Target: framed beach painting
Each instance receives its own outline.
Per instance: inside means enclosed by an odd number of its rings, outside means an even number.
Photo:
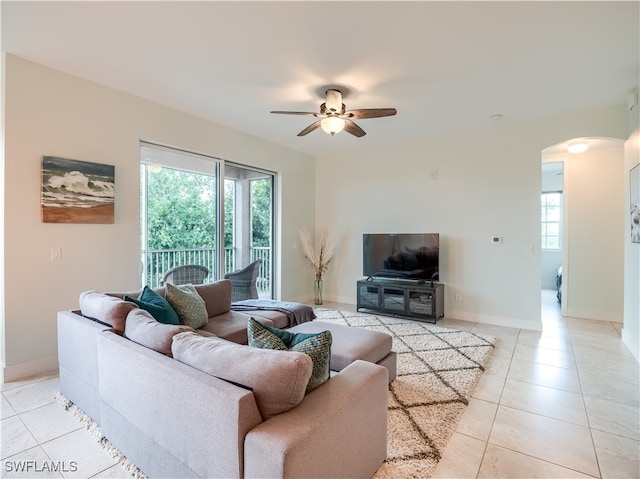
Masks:
[[[114,211],[115,198],[114,194],[115,172],[115,166],[61,158],[50,156],[43,156],[42,163],[41,214],[43,223],[79,223],[114,224]]]
[[[640,163],[630,170],[630,203],[631,238],[632,243],[640,243]]]

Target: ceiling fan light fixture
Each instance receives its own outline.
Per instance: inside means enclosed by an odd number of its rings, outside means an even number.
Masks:
[[[319,113],[306,111],[271,111],[272,114],[307,115],[314,116],[317,120],[309,125],[297,134],[298,138],[304,136],[320,128],[332,136],[344,130],[351,135],[360,138],[367,134],[361,127],[356,124],[354,120],[377,118],[392,116],[396,115],[397,111],[395,108],[379,108],[357,109],[347,110],[345,105],[342,101],[342,92],[334,88],[329,88],[325,90],[325,101],[321,103]]]
[[[330,116],[321,120],[320,124],[323,130],[327,133],[333,136],[337,133],[341,132],[345,126],[345,119],[335,116]]]
[[[335,89],[328,89],[326,92],[325,104],[327,110],[334,112],[342,113],[344,108],[342,101],[342,95],[340,91]]]
[[[569,144],[567,149],[569,153],[573,153],[575,154],[585,152],[589,147],[588,143],[585,141],[578,141],[576,142],[569,143]]]

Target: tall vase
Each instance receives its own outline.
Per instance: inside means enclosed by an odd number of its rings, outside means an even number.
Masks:
[[[314,289],[315,295],[315,305],[322,305],[323,303],[323,281],[321,276],[316,276]]]

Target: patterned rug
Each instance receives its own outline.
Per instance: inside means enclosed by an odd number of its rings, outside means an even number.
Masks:
[[[397,377],[390,385],[388,401],[388,436],[387,459],[375,474],[374,479],[427,478],[431,476],[468,403],[470,397],[494,348],[495,338],[464,331],[455,330],[417,321],[360,313],[322,309],[315,309],[318,320],[389,333],[393,338],[393,350],[397,352]]]

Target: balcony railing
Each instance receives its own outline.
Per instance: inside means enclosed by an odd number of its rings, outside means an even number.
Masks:
[[[147,285],[152,288],[158,287],[163,276],[166,271],[176,266],[191,264],[206,266],[211,272],[204,282],[211,282],[216,279],[213,275],[216,263],[216,252],[214,248],[196,248],[189,249],[142,250],[141,254],[142,268],[142,285]],[[257,288],[261,298],[270,298],[272,294],[271,281],[271,249],[267,247],[252,247],[251,252],[251,261],[263,259],[257,279]],[[224,274],[235,270],[235,248],[225,248],[224,261]]]

